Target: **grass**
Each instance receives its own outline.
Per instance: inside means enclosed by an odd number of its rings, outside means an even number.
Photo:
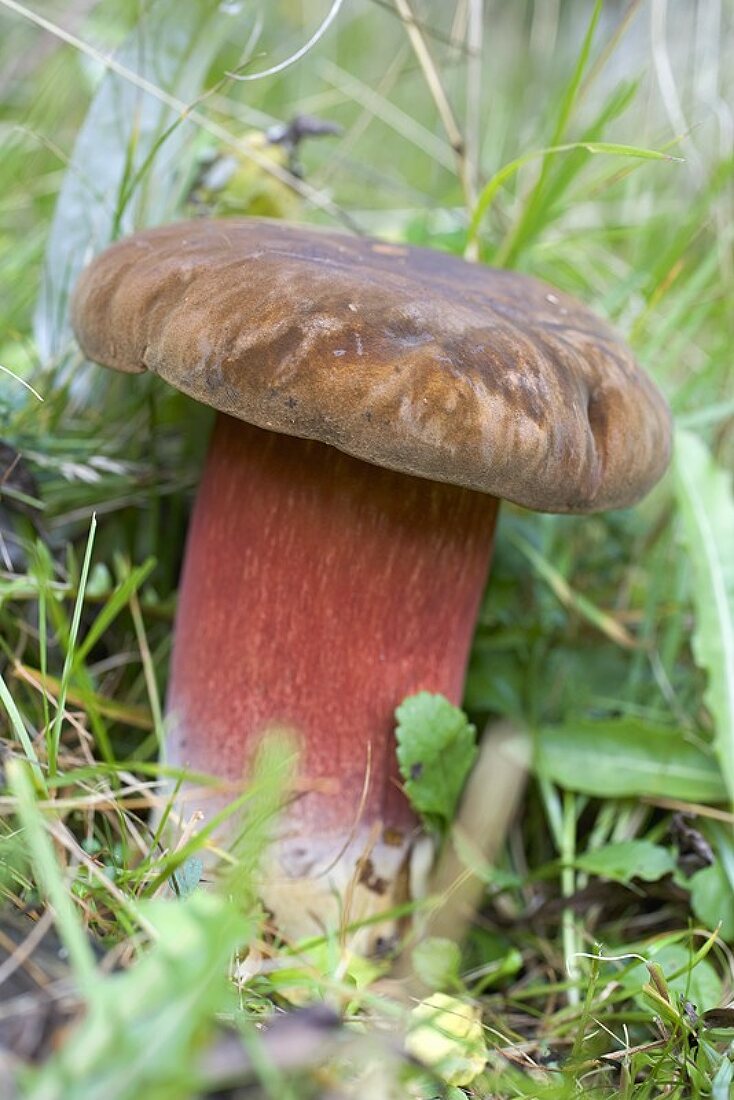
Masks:
[[[725,0],[667,8],[663,2],[415,2],[408,35],[391,3],[346,3],[325,36],[298,62],[265,79],[238,83],[226,73],[254,74],[293,55],[325,17],[324,3],[259,5],[260,29],[250,8],[161,2],[148,14],[126,1],[36,6],[67,38],[0,0],[0,439],[0,733],[0,1065],[9,1089],[31,1097],[338,1096],[461,1096],[445,1064],[430,1068],[437,1046],[407,1058],[402,1040],[415,997],[445,990],[480,1020],[487,1064],[464,1088],[475,1097],[729,1097],[733,1075],[734,818],[734,532],[731,323],[734,295],[731,81],[734,11]],[[527,731],[534,747],[527,793],[502,845],[472,846],[461,821],[454,847],[482,883],[471,930],[460,951],[445,935],[415,950],[413,985],[391,978],[381,964],[352,957],[338,936],[297,952],[272,940],[252,883],[278,790],[271,769],[260,772],[246,796],[250,825],[229,857],[221,890],[196,890],[204,833],[167,853],[148,813],[157,803],[162,712],[181,550],[209,417],[151,377],[114,377],[82,363],[70,337],[65,307],[71,277],[88,252],[117,233],[183,213],[200,156],[216,145],[236,161],[226,192],[205,196],[215,209],[333,222],[518,268],[575,293],[614,321],[668,397],[678,425],[675,470],[634,510],[580,519],[505,511],[467,683],[465,706],[474,723]],[[305,143],[295,192],[284,185],[286,164],[259,137],[263,128],[300,111],[340,123],[343,133]],[[123,42],[118,59],[153,85],[152,93],[119,75],[103,84],[99,57]],[[484,6],[484,55],[479,71],[465,37],[475,45]],[[455,124],[469,153],[451,150]]]

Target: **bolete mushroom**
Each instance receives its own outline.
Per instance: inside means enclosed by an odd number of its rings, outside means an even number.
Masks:
[[[499,498],[542,511],[581,513],[632,505],[660,478],[670,458],[670,421],[665,401],[612,329],[574,299],[527,276],[470,264],[447,254],[257,219],[176,223],[138,233],[104,250],[83,273],[73,297],[73,324],[88,358],[125,372],[153,371],[191,397],[219,411],[191,525],[181,585],[168,702],[170,762],[240,781],[263,730],[276,723],[295,727],[303,739],[303,773],[317,784],[291,804],[262,894],[282,932],[296,937],[333,926],[345,895],[353,919],[387,910],[406,897],[416,822],[398,781],[393,738],[395,708],[405,696],[424,689],[460,702],[470,643],[488,566]]]

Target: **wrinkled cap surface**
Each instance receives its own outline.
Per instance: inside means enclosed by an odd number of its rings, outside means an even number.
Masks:
[[[231,415],[276,432],[321,440],[363,460],[429,479],[455,483],[543,511],[582,512],[632,505],[658,480],[670,460],[670,420],[666,403],[617,334],[577,300],[529,277],[469,263],[442,253],[262,219],[184,222],[140,232],[107,248],[82,273],[72,304],[73,323],[84,353],[95,362],[127,372],[153,371],[191,397]]]

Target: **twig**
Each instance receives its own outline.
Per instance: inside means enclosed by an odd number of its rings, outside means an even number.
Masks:
[[[415,19],[409,0],[395,0],[395,5],[402,20],[438,112],[449,142],[455,154],[457,165],[457,173],[461,181],[467,206],[471,210],[474,204],[471,182],[467,174],[467,164],[464,139],[442,83],[438,70],[426,42],[420,25]]]
[[[328,160],[318,177],[322,188],[338,169],[340,162],[344,162],[376,116],[372,107],[364,104],[359,116],[343,137],[338,147],[337,154]],[[369,90],[384,103],[388,94],[397,80],[403,68],[410,47],[404,43],[395,55],[375,88]]]
[[[15,950],[9,949],[9,956],[0,966],[0,986],[10,978],[14,972],[22,966],[27,966],[35,950],[51,927],[53,923],[53,915],[51,909],[46,909],[38,921],[31,926],[31,931],[21,943],[15,946]]]
[[[413,144],[448,170],[453,172],[455,164],[455,155],[452,149],[442,140],[366,84],[330,61],[324,61],[320,67],[324,77],[328,82],[353,99],[405,139]]]
[[[466,37],[468,48],[468,54],[466,66],[466,171],[470,203],[473,210],[478,195],[482,126],[482,61],[484,6],[483,0],[468,0],[468,17]],[[470,251],[466,258],[474,260],[478,259],[478,246],[475,241],[475,252]]]
[[[466,53],[467,47],[463,40],[463,36],[456,36],[452,33],[447,35],[435,27],[430,25],[423,20],[419,20],[413,17],[411,21],[421,28],[425,36],[432,38],[459,53]],[[395,17],[396,12],[389,0],[372,0],[372,2]]]

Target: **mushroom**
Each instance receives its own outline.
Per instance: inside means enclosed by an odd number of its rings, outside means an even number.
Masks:
[[[303,741],[302,768],[312,786],[290,804],[261,892],[283,934],[299,938],[336,924],[343,904],[350,920],[371,917],[409,898],[411,857],[419,831],[399,782],[394,747],[394,710],[406,695],[427,689],[459,703],[478,605],[485,585],[499,498],[539,511],[581,513],[631,505],[661,477],[670,457],[670,420],[666,403],[613,330],[572,297],[524,275],[473,265],[447,254],[265,220],[183,222],[140,232],[109,247],[83,272],[73,297],[73,324],[88,358],[124,372],[151,371],[219,412],[190,528],[181,583],[167,709],[169,763],[243,782],[262,731],[277,723],[295,727]]]

